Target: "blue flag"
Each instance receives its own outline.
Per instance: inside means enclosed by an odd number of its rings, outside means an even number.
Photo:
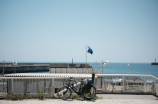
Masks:
[[[93,50],[88,46],[88,51],[86,52],[93,54]]]

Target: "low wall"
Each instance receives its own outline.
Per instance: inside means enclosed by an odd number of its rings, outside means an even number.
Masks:
[[[55,92],[56,94],[57,89],[65,85],[66,85],[67,82],[69,77],[72,76],[76,76],[75,78],[76,82],[78,82],[83,78],[87,79],[91,78],[91,74],[69,74],[71,75],[65,74],[50,74],[44,75],[44,74],[36,76],[30,77],[28,77],[33,75],[28,74],[28,76],[18,75],[16,74],[13,78],[13,75],[9,77],[1,77],[0,84],[0,96],[7,95],[15,94],[19,93],[31,95],[37,95],[39,91],[44,90],[44,93],[49,96],[54,96]],[[139,94],[137,93],[144,94],[152,94],[158,96],[158,79],[155,77],[151,75],[129,75],[101,74],[96,74],[96,78],[94,82],[94,86],[96,87],[97,91],[97,93],[134,93]]]

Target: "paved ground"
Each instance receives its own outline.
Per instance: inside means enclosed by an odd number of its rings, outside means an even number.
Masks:
[[[129,94],[97,94],[98,96],[103,98],[104,99],[145,99],[152,100],[158,99],[158,98],[152,95],[143,95]],[[158,100],[157,100],[157,101],[158,101]]]
[[[68,100],[64,101],[59,99],[49,99],[43,100],[33,99],[18,101],[12,101],[4,100],[0,100],[0,104],[86,104],[84,103],[89,104],[158,104],[158,100],[157,100],[158,98],[152,95],[130,95],[114,94],[98,94],[98,96],[102,97],[102,99],[96,100],[86,101],[85,99],[84,101],[80,100]]]

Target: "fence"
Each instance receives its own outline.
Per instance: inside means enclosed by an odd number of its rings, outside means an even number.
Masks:
[[[0,97],[4,97],[5,96],[19,93],[23,94],[32,95],[37,95],[39,91],[44,90],[44,93],[48,96],[54,96],[58,88],[59,88],[66,84],[68,78],[71,76],[75,78],[76,82],[79,82],[81,79],[85,78],[91,78],[91,74],[43,74],[39,75],[27,74],[30,76],[25,76],[17,74],[15,76],[15,74],[10,76],[9,75],[4,77],[0,77]],[[97,93],[133,93],[148,94],[152,94],[158,96],[158,78],[155,77],[151,75],[135,75],[113,74],[96,74],[96,78],[94,84],[97,90]]]
[[[151,75],[128,75],[112,74],[97,74],[97,80],[100,80],[98,84],[96,85],[97,91],[97,93],[135,93],[148,94],[152,94],[157,96],[158,94],[158,78],[155,77]]]

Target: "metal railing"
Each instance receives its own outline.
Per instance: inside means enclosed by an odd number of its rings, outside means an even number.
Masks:
[[[97,93],[133,93],[148,94],[152,94],[158,96],[158,78],[155,77],[151,75],[145,75],[127,74],[96,74],[97,77],[96,78],[94,84],[97,90]],[[39,91],[43,89],[45,94],[49,96],[54,96],[58,88],[59,88],[66,84],[68,77],[0,77],[0,97],[7,96],[5,95],[10,95],[19,93],[24,94],[37,95]],[[78,82],[82,79],[79,77],[77,77],[75,78],[76,82]],[[86,76],[83,78],[91,78]]]
[[[135,93],[148,94],[152,94],[157,96],[158,94],[158,78],[155,77],[151,75],[142,75],[130,74],[132,75],[128,74],[97,74],[97,80],[101,80],[97,83],[96,82],[97,93]]]

